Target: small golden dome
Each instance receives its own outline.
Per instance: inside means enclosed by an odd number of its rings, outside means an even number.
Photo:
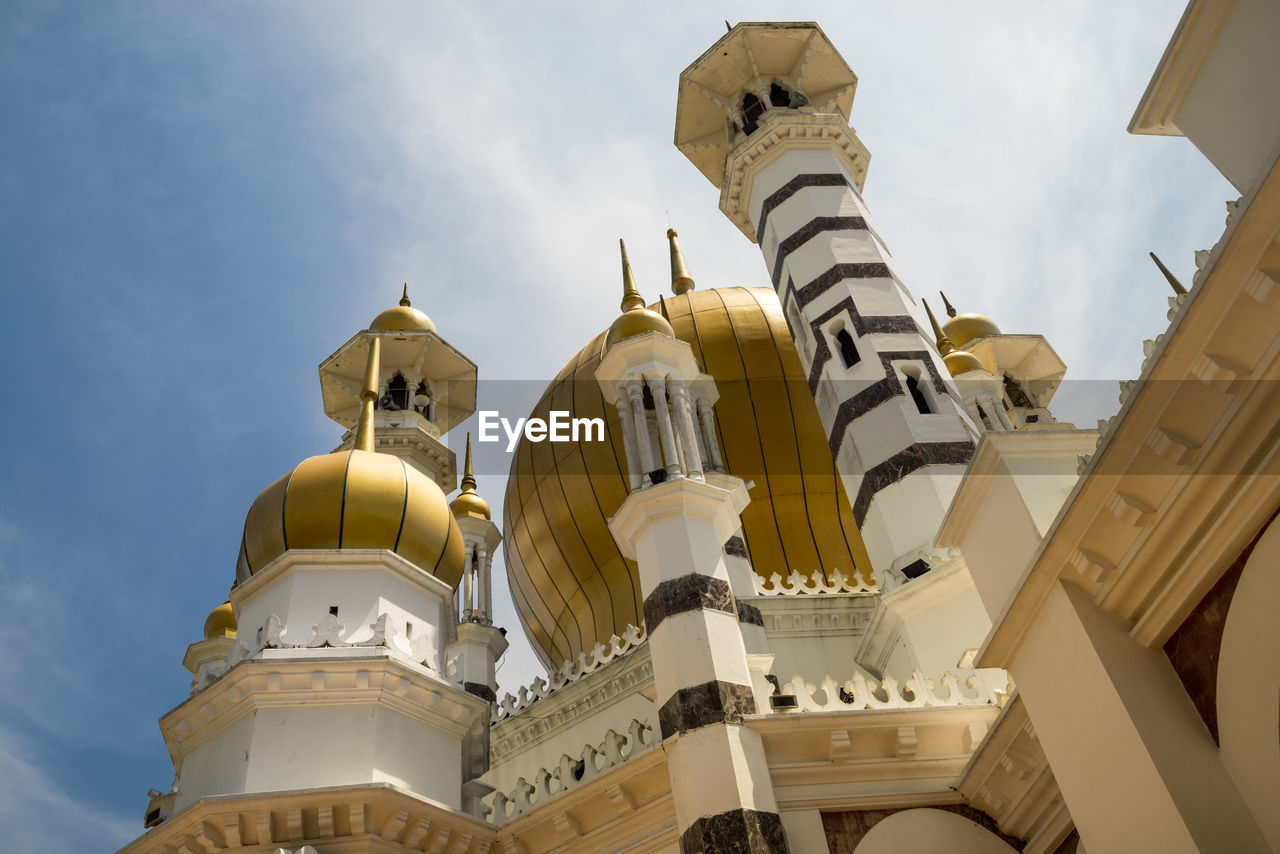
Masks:
[[[942,326],[943,332],[953,343],[958,349],[975,340],[1000,335],[1000,330],[993,320],[983,315],[972,313],[966,313],[950,317]]]
[[[407,282],[399,305],[383,311],[374,319],[369,328],[370,331],[421,331],[432,332],[436,331],[435,325],[425,313],[412,307],[407,294]]]
[[[203,635],[205,639],[221,637],[235,638],[237,625],[231,604],[227,601],[212,610],[206,619],[203,629]]]
[[[388,549],[454,587],[462,575],[464,552],[461,534],[441,487],[396,456],[364,450],[353,450],[310,457],[260,493],[247,514],[236,576],[240,583],[288,550]]]
[[[635,308],[622,313],[611,325],[606,338],[605,347],[607,349],[619,341],[649,332],[657,332],[674,337],[674,332],[669,322],[658,313],[646,308]]]
[[[955,377],[973,370],[986,370],[980,359],[975,355],[966,351],[954,350],[944,355],[943,360],[951,375]]]
[[[462,492],[450,503],[450,508],[455,518],[467,516],[479,517],[487,520],[491,519],[490,507],[486,501],[477,494],[476,489],[477,484],[473,472],[470,433],[467,433],[464,474],[461,484]]]

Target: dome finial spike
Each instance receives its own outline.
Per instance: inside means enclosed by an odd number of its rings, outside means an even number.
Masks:
[[[933,331],[938,349],[941,355],[946,355],[954,350],[954,344],[943,332],[926,301],[922,298],[922,303],[925,309]]]
[[[403,292],[402,297],[398,303],[402,306],[410,307],[411,303],[407,291],[407,281],[403,287]]]
[[[354,444],[355,450],[374,452],[374,413],[380,382],[380,337],[375,336],[370,337],[370,348],[367,360],[364,382],[361,394],[361,411]]]
[[[1174,291],[1175,295],[1185,295],[1187,290],[1153,252],[1149,252],[1149,255],[1162,273]]]
[[[461,486],[463,492],[475,492],[477,485],[473,472],[473,467],[470,432],[469,431],[466,436],[466,444],[464,470]]]
[[[938,291],[943,301],[946,310],[949,317],[954,317],[957,315],[957,311],[948,300],[943,291]]]
[[[619,242],[621,253],[623,280],[623,296],[620,307],[623,312],[644,308],[644,301],[636,286],[633,273],[627,255],[624,241],[620,238]]]
[[[670,258],[672,281],[672,292],[677,295],[683,294],[695,288],[695,283],[689,272],[683,254],[677,241],[678,234],[673,228],[669,228],[666,233],[670,244]]]

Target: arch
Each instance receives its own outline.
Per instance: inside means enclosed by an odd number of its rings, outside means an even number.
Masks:
[[[902,372],[904,376],[906,389],[920,414],[934,414],[934,409],[921,386],[920,377],[921,373],[918,367],[911,365],[902,367]]]
[[[833,333],[845,368],[850,368],[861,361],[861,356],[852,337],[842,323]]]
[[[399,370],[394,375],[387,384],[387,395],[390,399],[393,406],[387,407],[402,411],[409,409],[409,397],[408,384],[404,376]]]
[[[932,808],[920,808],[906,810],[892,814],[871,828],[854,850],[855,854],[899,854],[906,851],[915,854],[1015,854],[1015,850],[994,834],[972,821],[954,813]]]
[[[1249,556],[1228,609],[1220,645],[1217,684],[1217,705],[1219,740],[1224,765],[1270,844],[1280,850],[1280,812],[1274,808],[1280,793],[1280,622],[1275,617],[1280,605],[1280,520],[1273,519]]]

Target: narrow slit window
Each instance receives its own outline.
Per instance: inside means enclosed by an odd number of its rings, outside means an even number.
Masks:
[[[989,429],[994,429],[992,421],[981,405],[977,403],[976,407],[981,423]]]
[[[907,389],[914,402],[916,407],[920,414],[932,414],[932,411],[923,391],[920,387],[919,381],[914,375],[906,374],[906,383]]]
[[[339,611],[339,607],[336,605],[331,605],[329,608],[329,614],[334,616],[338,616]]]
[[[861,361],[861,358],[852,337],[848,331],[842,327],[835,334],[835,338],[845,367],[849,368]]]

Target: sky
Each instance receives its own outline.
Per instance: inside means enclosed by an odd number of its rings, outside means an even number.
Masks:
[[[860,78],[851,121],[872,155],[864,196],[907,284],[918,297],[943,288],[956,306],[989,314],[1008,332],[1042,332],[1070,367],[1060,417],[1087,426],[1116,410],[1116,381],[1138,375],[1143,341],[1164,329],[1167,287],[1145,254],[1152,249],[1189,285],[1195,252],[1217,241],[1233,189],[1184,139],[1128,136],[1125,129],[1183,9],[1181,1],[772,4],[191,2],[8,0],[0,6],[0,263],[5,457],[0,472],[0,577],[7,607],[0,638],[0,822],[17,850],[111,850],[140,833],[147,788],[168,789],[173,775],[155,720],[188,696],[182,656],[232,582],[244,514],[259,491],[302,459],[334,448],[342,431],[321,411],[316,365],[398,297],[402,281],[446,339],[478,364],[482,382],[515,381],[530,405],[567,359],[617,315],[617,237],[625,237],[641,289],[652,300],[669,285],[664,229],[674,224],[699,287],[768,284],[760,253],[717,211],[718,191],[671,145],[678,73],[724,33],[724,20],[817,20]],[[506,592],[499,554],[495,608],[513,643],[498,677],[511,692],[537,674]],[[508,457],[498,451],[483,458],[479,489],[500,516]]]

